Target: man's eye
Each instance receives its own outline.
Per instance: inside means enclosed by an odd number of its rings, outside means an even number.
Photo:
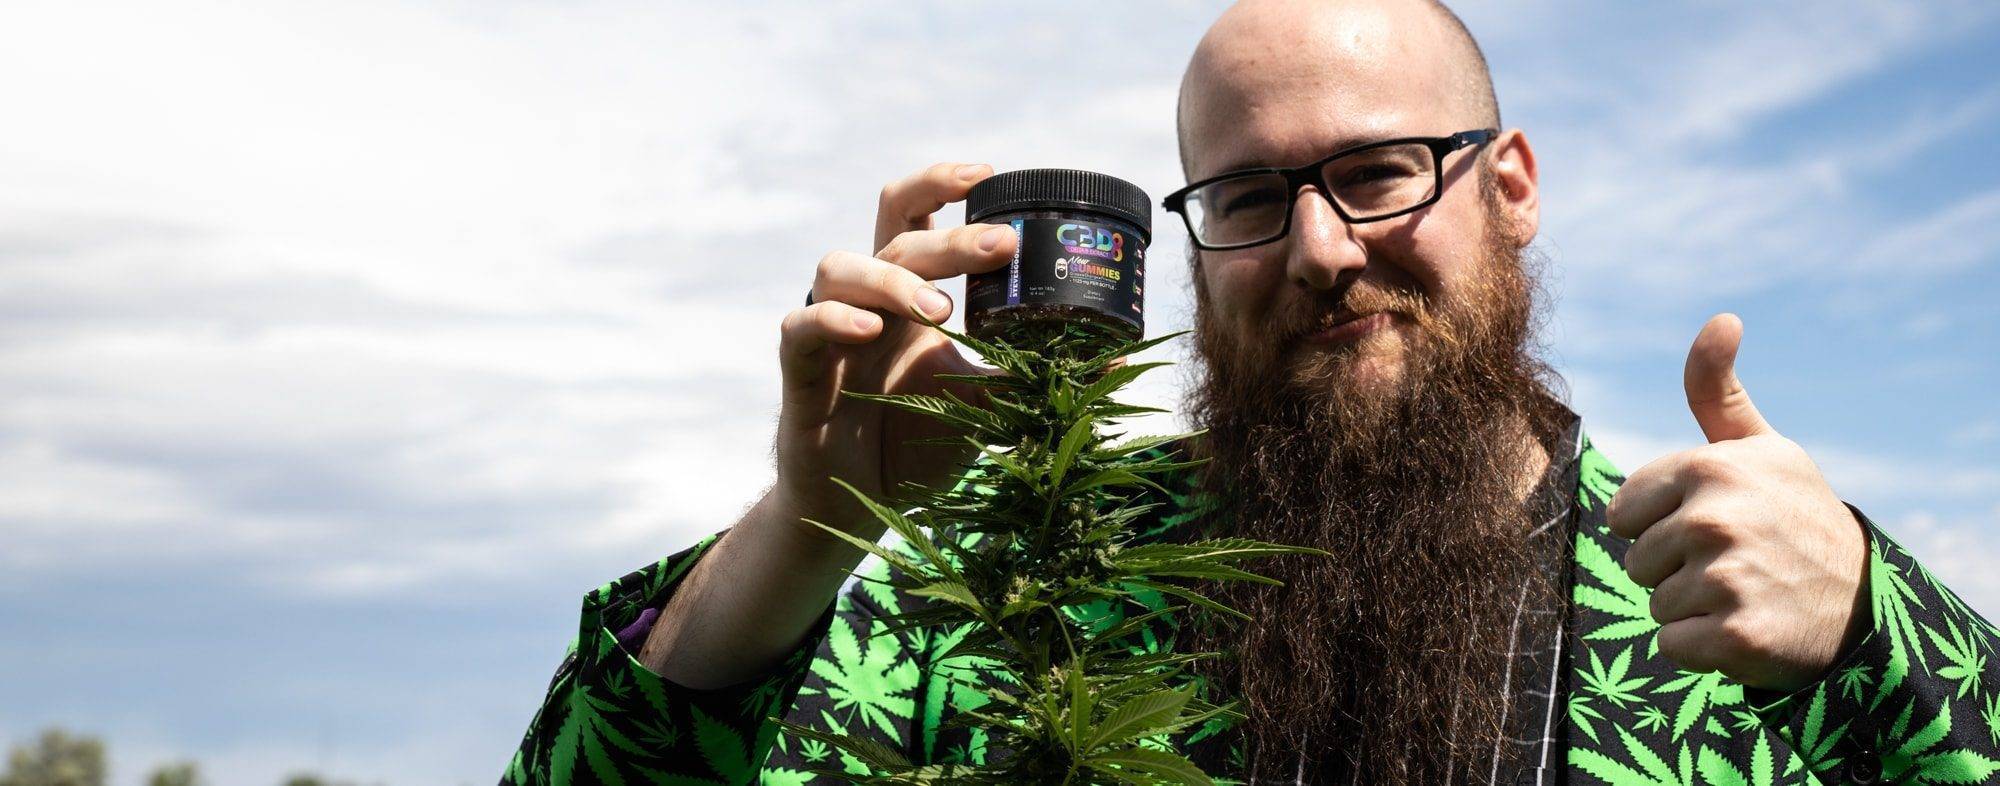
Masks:
[[[1228,213],[1268,206],[1279,201],[1276,193],[1267,189],[1261,189],[1243,193],[1224,200],[1221,206],[1221,212]]]
[[[1413,173],[1404,167],[1386,164],[1370,164],[1356,167],[1343,175],[1341,185],[1358,185],[1376,183],[1410,177]]]

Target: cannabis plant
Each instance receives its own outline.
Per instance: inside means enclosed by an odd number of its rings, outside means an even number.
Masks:
[[[1242,716],[1201,698],[1184,667],[1211,654],[1134,644],[1144,625],[1194,608],[1210,614],[1243,616],[1193,588],[1194,580],[1275,582],[1232,564],[1259,556],[1313,551],[1234,538],[1178,542],[1135,542],[1135,524],[1163,502],[1140,502],[1148,488],[1169,499],[1154,477],[1191,468],[1203,462],[1152,449],[1202,432],[1126,439],[1104,432],[1111,420],[1163,410],[1120,403],[1112,396],[1149,369],[1170,364],[1117,362],[1182,333],[1142,341],[1120,340],[1092,323],[1018,323],[988,342],[932,324],[1005,373],[939,376],[977,386],[987,395],[982,407],[954,396],[846,394],[938,418],[961,434],[922,442],[970,445],[978,451],[959,486],[941,491],[907,483],[901,502],[917,503],[903,514],[834,478],[909,545],[907,549],[884,547],[818,522],[812,522],[890,565],[888,584],[913,596],[935,600],[890,616],[876,635],[892,635],[925,625],[964,634],[939,660],[964,656],[992,672],[991,702],[951,721],[985,730],[987,746],[974,762],[918,765],[880,742],[785,723],[791,733],[838,748],[873,770],[868,776],[823,773],[866,783],[1209,784],[1213,779],[1166,743],[1170,736],[1200,724]],[[1082,613],[1086,605],[1140,610],[1136,614],[1107,616]],[[1148,610],[1135,597],[1144,592],[1171,599],[1165,607]]]

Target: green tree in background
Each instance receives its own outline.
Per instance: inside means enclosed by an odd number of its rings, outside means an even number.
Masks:
[[[48,727],[32,741],[9,746],[5,773],[0,773],[0,786],[105,786],[107,779],[107,747],[99,736],[73,733],[59,727]],[[161,764],[153,768],[143,781],[147,786],[206,786],[198,763],[192,760],[179,760]],[[293,772],[282,781],[281,786],[359,786],[350,780],[334,780],[312,772]]]
[[[298,772],[290,775],[283,781],[281,786],[360,786],[357,782],[350,780],[335,780],[316,773],[306,772]]]
[[[60,728],[48,728],[31,742],[12,746],[9,752],[6,773],[0,777],[0,786],[103,786],[106,778],[105,749],[101,740],[91,735],[74,735]]]
[[[149,774],[145,782],[149,786],[204,786],[205,782],[201,777],[198,765],[192,761],[180,761],[160,765]]]

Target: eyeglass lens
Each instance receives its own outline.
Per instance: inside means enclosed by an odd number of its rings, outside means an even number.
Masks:
[[[1322,167],[1321,174],[1333,200],[1351,222],[1392,214],[1416,206],[1431,198],[1437,187],[1436,157],[1430,147],[1419,142],[1374,148],[1335,158]],[[1294,196],[1283,174],[1257,174],[1210,183],[1188,194],[1185,201],[1188,218],[1202,244],[1227,245],[1268,240],[1284,233]]]

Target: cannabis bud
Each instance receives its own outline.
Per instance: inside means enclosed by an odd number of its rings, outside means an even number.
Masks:
[[[965,761],[919,763],[874,740],[829,733],[781,721],[792,734],[833,746],[869,769],[869,774],[822,773],[867,784],[973,783],[1208,784],[1214,780],[1171,746],[1172,736],[1198,726],[1219,727],[1243,716],[1201,697],[1183,667],[1216,653],[1173,652],[1145,633],[1147,626],[1194,609],[1213,614],[1242,615],[1188,586],[1188,579],[1276,583],[1231,564],[1259,556],[1320,551],[1229,538],[1182,543],[1146,542],[1136,527],[1169,497],[1154,477],[1198,466],[1161,448],[1202,432],[1124,439],[1101,433],[1111,420],[1164,410],[1118,403],[1112,395],[1150,369],[1169,364],[1117,362],[1182,334],[1137,341],[1098,321],[1013,321],[988,340],[932,326],[976,351],[1004,375],[939,375],[983,387],[991,406],[977,407],[953,396],[845,394],[928,415],[954,425],[977,454],[959,485],[945,491],[909,486],[917,506],[902,514],[835,478],[904,542],[888,548],[814,521],[828,532],[885,561],[895,590],[926,601],[889,616],[874,635],[896,635],[928,625],[937,639],[958,642],[937,658],[967,672],[987,675],[978,689],[989,700],[953,718],[984,736]]]

